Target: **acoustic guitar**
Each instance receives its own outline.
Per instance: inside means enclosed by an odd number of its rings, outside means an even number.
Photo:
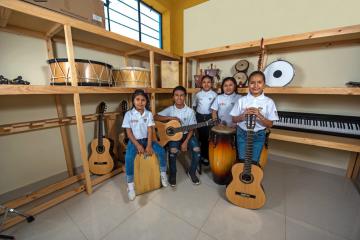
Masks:
[[[233,179],[226,189],[226,196],[229,201],[234,204],[240,207],[251,209],[256,209],[260,208],[265,204],[266,198],[261,183],[263,176],[263,172],[261,168],[251,163],[252,159],[253,140],[255,124],[256,116],[254,115],[246,115],[247,136],[246,155],[244,163],[238,163],[232,166],[232,175]]]
[[[98,112],[99,116],[98,121],[98,135],[91,143],[91,154],[89,158],[89,168],[92,173],[100,175],[106,174],[111,172],[114,167],[114,162],[111,156],[110,151],[110,143],[109,139],[103,137],[103,116],[106,109],[106,105],[105,102],[101,102],[98,107]]]
[[[181,126],[180,122],[176,120],[171,120],[167,122],[155,121],[155,131],[153,131],[153,139],[157,141],[161,146],[165,146],[169,141],[178,141],[182,139],[184,130],[185,131],[189,131],[198,128],[206,126],[210,126],[215,125],[219,123],[219,120],[214,120],[210,119],[210,120],[200,123],[186,126]]]
[[[120,154],[119,158],[121,162],[125,162],[125,155],[127,147],[127,145],[129,140],[126,133],[126,132],[125,128],[124,131],[119,134],[119,140],[120,150]],[[128,102],[125,100],[123,100],[120,104],[121,109],[123,117],[124,118],[126,111],[127,113],[128,107]]]

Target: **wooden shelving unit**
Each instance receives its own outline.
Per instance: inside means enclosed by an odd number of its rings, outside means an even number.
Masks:
[[[187,73],[187,62],[195,62],[196,66],[196,74],[200,74],[200,63],[211,61],[250,55],[258,55],[261,53],[264,62],[261,68],[264,69],[268,54],[280,52],[289,52],[312,48],[318,48],[342,45],[360,45],[360,25],[355,25],[324,30],[271,38],[263,39],[263,50],[261,47],[261,39],[254,41],[229,45],[220,47],[185,53],[183,57],[183,84],[187,87],[190,80],[186,79]],[[347,171],[347,177],[354,178],[358,171],[354,171],[355,167],[360,165],[360,140],[354,139],[317,134],[313,134],[275,129],[273,129],[270,138],[272,139],[335,149],[352,152]],[[266,94],[293,95],[328,95],[351,96],[360,96],[360,88],[334,87],[284,87],[274,88],[268,87],[264,90]],[[238,92],[245,95],[249,89],[239,88]],[[198,91],[198,89],[192,89],[188,91],[193,93]]]
[[[122,167],[116,169],[111,173],[98,177],[91,177],[88,166],[87,145],[85,141],[84,122],[96,120],[96,114],[88,115],[82,115],[80,98],[80,94],[128,94],[135,91],[130,88],[108,87],[88,87],[78,86],[78,80],[75,66],[74,45],[113,54],[124,57],[126,66],[129,58],[144,60],[149,62],[150,70],[151,88],[145,89],[151,96],[151,107],[155,111],[155,93],[171,93],[173,89],[157,89],[155,84],[154,65],[162,60],[181,60],[180,57],[166,51],[108,31],[102,28],[28,3],[18,0],[0,0],[0,12],[2,13],[0,21],[0,31],[1,31],[43,39],[47,47],[48,58],[54,58],[53,43],[58,42],[65,43],[67,56],[70,66],[72,86],[40,86],[0,85],[0,95],[52,95],[55,99],[58,118],[18,123],[12,123],[0,126],[0,135],[6,135],[55,127],[60,128],[69,178],[28,195],[3,204],[9,207],[18,207],[70,185],[79,181],[84,181],[84,184],[29,210],[27,214],[37,214],[83,191],[91,195],[93,186],[123,171]],[[70,124],[76,124],[77,134],[80,145],[80,151],[83,167],[83,173],[74,177],[73,162],[71,158],[69,138],[65,126]],[[75,116],[65,116],[60,95],[72,95],[75,112]],[[8,228],[25,219],[17,217],[7,221],[4,227]],[[112,113],[107,116],[114,122],[114,116],[119,113]]]

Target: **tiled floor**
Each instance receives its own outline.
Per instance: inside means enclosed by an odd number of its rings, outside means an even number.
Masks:
[[[196,186],[191,184],[184,173],[183,168],[179,166],[178,171],[178,185],[176,189],[168,188],[158,190],[138,197],[132,203],[127,200],[125,181],[123,174],[116,176],[95,189],[94,193],[89,196],[83,193],[37,216],[35,221],[31,223],[22,223],[5,232],[14,235],[19,239],[74,240],[78,239],[91,240],[102,239],[107,240],[116,239],[151,239],[158,240],[165,239],[224,240],[228,239],[305,240],[360,240],[360,196],[353,184],[343,177],[286,164],[270,161],[266,168],[265,177],[263,184],[266,191],[267,201],[266,206],[259,210],[251,210],[239,208],[227,202],[224,196],[225,187],[214,184],[209,172],[201,176],[202,185]]]

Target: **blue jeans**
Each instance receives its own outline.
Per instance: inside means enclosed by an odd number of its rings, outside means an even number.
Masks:
[[[127,147],[125,156],[125,160],[126,174],[127,182],[129,183],[134,181],[134,161],[137,154],[137,150],[135,145],[130,141],[129,140]],[[164,148],[160,146],[157,142],[152,142],[152,147],[159,161],[160,169],[161,172],[166,172],[167,167],[166,166],[166,159],[165,152]],[[147,145],[147,138],[143,138],[145,139],[139,139],[137,140],[145,149]]]
[[[258,163],[260,158],[261,152],[265,142],[266,135],[266,131],[264,130],[258,130],[260,131],[254,133],[253,142],[252,161]],[[245,160],[246,154],[246,152],[247,132],[237,126],[237,147],[240,161],[241,161]]]
[[[176,160],[179,150],[180,152],[181,145],[186,138],[188,134],[184,134],[183,138],[179,141],[171,141],[168,143],[169,151],[169,165],[170,175],[172,175],[176,174]],[[189,171],[191,173],[195,173],[201,156],[200,153],[200,147],[199,143],[196,137],[194,136],[193,136],[189,139],[188,144],[188,150],[191,152],[192,156],[191,165]]]

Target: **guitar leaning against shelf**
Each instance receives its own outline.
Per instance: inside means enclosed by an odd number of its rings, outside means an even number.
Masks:
[[[110,142],[108,138],[103,137],[103,121],[104,113],[106,109],[106,105],[105,102],[101,102],[98,107],[98,112],[99,116],[98,123],[98,134],[97,138],[93,139],[91,143],[91,154],[89,158],[89,169],[92,173],[96,174],[101,175],[109,173],[113,170],[114,166],[114,162],[111,156],[110,151]]]

